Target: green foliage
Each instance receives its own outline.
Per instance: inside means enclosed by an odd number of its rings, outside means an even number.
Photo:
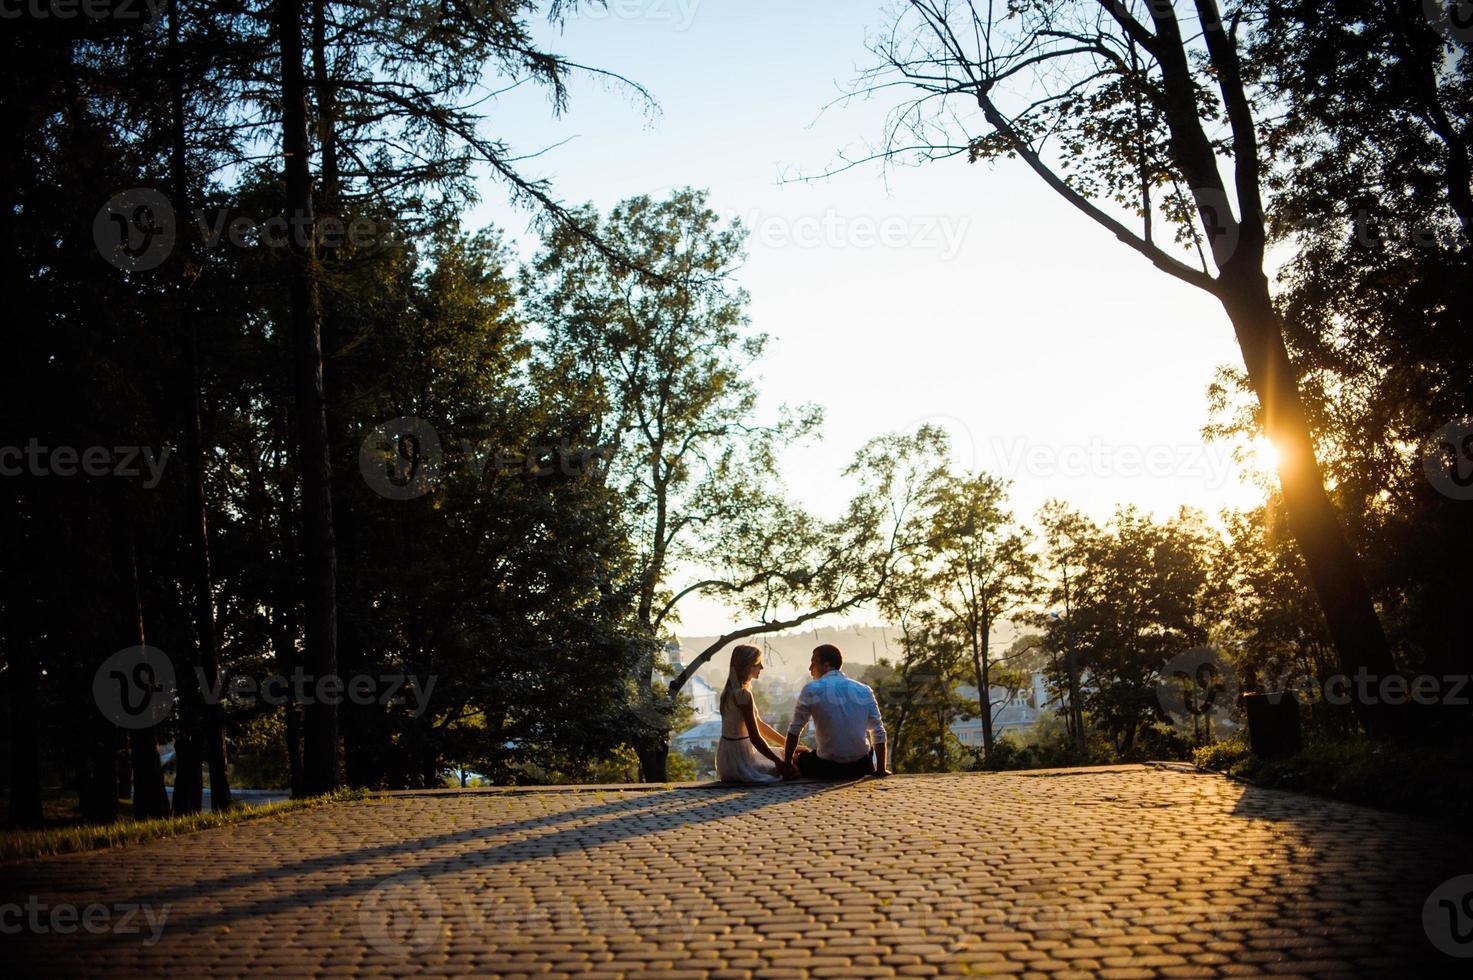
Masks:
[[[826,529],[785,499],[776,467],[776,451],[815,432],[820,416],[812,406],[784,414],[771,426],[755,421],[757,394],[750,368],[766,347],[766,336],[746,331],[746,294],[731,281],[743,253],[745,234],[738,223],[723,223],[700,191],[685,189],[660,202],[643,196],[622,202],[604,217],[586,207],[577,215],[582,226],[597,230],[597,243],[577,228],[560,226],[547,233],[541,249],[521,275],[525,311],[542,331],[532,369],[535,375],[562,379],[552,390],[553,405],[581,420],[588,437],[607,450],[610,465],[601,483],[617,503],[627,545],[633,628],[651,646],[667,641],[681,598],[698,593],[719,597],[745,615],[759,617],[772,608],[823,602],[822,590],[843,588],[833,564],[814,559],[832,540]],[[669,698],[652,690],[652,662],[639,661],[621,675],[632,682],[648,722],[630,733],[659,777]],[[672,578],[693,569],[709,571],[690,586],[676,586]]]
[[[703,769],[696,759],[679,753],[672,752],[668,761],[666,779],[675,782],[691,782],[706,778],[705,774],[707,770],[714,772],[714,755],[708,769]]]
[[[639,781],[639,760],[629,745],[619,745],[604,758],[593,765],[575,781],[599,784],[620,783],[631,783]]]
[[[1248,756],[1250,750],[1245,732],[1227,738],[1221,739],[1195,749],[1192,754],[1192,761],[1199,767],[1227,772]]]
[[[935,652],[930,650],[924,655],[910,656],[897,665],[885,659],[864,669],[857,678],[874,689],[886,725],[891,755],[888,763],[898,772],[949,772],[965,768],[975,760],[976,753],[959,742],[949,729],[950,724],[960,717],[963,704],[956,690],[956,676],[938,673]]]
[[[722,223],[701,192],[685,189],[660,202],[643,196],[620,203],[606,217],[584,208],[581,220],[598,231],[603,249],[569,228],[554,229],[521,277],[526,313],[544,332],[533,368],[539,376],[561,378],[552,396],[586,421],[588,436],[609,449],[608,487],[615,493],[634,546],[640,626],[662,641],[677,601],[667,580],[683,562],[732,573],[698,590],[756,609],[788,594],[795,584],[789,572],[814,532],[781,496],[776,451],[815,432],[820,416],[811,406],[764,426],[754,420],[758,394],[750,368],[766,347],[767,337],[746,330],[746,295],[730,279],[743,254],[744,233],[738,223]],[[611,258],[605,247],[634,262]]]
[[[1246,691],[1322,690],[1325,682],[1338,671],[1338,662],[1302,560],[1286,530],[1282,502],[1276,495],[1259,509],[1225,515],[1226,534],[1215,551],[1214,566],[1222,602],[1215,637],[1237,674],[1240,688]],[[1320,698],[1310,704],[1306,721],[1316,729],[1344,734],[1355,728],[1349,707],[1332,705]]]
[[[992,752],[980,760],[980,769],[991,771],[1018,770],[1059,767],[1069,764],[1069,747],[1066,740],[1062,739],[1046,744],[1042,743],[1024,744],[1010,733],[996,739]]]
[[[1288,259],[1279,277],[1277,304],[1286,322],[1286,341],[1304,386],[1331,492],[1363,563],[1399,667],[1410,672],[1467,673],[1473,656],[1450,612],[1473,590],[1473,566],[1448,556],[1466,554],[1473,544],[1466,502],[1438,491],[1423,464],[1447,466],[1467,449],[1438,446],[1436,436],[1446,425],[1473,420],[1473,311],[1464,300],[1473,282],[1473,194],[1466,168],[1469,118],[1473,116],[1473,61],[1461,43],[1436,31],[1418,5],[1343,0],[1320,6],[1277,0],[1262,3],[1262,25],[1248,36],[1252,72],[1280,113],[1264,114],[1261,136],[1278,159],[1268,217]],[[1213,400],[1215,431],[1243,442],[1257,420],[1242,398],[1243,382],[1237,371],[1224,371]],[[1268,526],[1281,522],[1274,500]]]
[[[1362,737],[1311,737],[1298,755],[1283,759],[1261,759],[1249,753],[1244,739],[1227,740],[1198,750],[1193,758],[1197,765],[1243,779],[1262,787],[1312,793],[1363,805],[1394,809],[1464,827],[1473,816],[1473,775],[1465,765],[1472,748],[1465,731],[1440,742],[1401,740],[1372,740]]]
[[[599,757],[628,737],[630,691],[616,682],[649,654],[630,618],[629,548],[617,499],[582,452],[594,447],[572,401],[526,382],[535,352],[496,236],[439,236],[424,251],[384,252],[342,270],[338,290],[346,297],[356,337],[337,363],[337,394],[345,406],[340,473],[371,477],[343,480],[339,520],[351,530],[340,541],[345,629],[341,660],[346,671],[436,680],[427,711],[415,717],[411,704],[345,705],[351,779],[384,786],[435,785],[449,763],[474,769],[495,783],[517,781],[532,767],[555,768],[570,758]],[[391,420],[421,419],[434,433],[428,444]],[[392,499],[376,490],[403,484],[411,499]],[[270,419],[245,417],[246,427],[266,429]]]
[[[230,775],[233,786],[257,789],[270,789],[285,790],[290,788],[290,765],[287,753],[284,712],[274,711],[243,720],[235,728]]]
[[[696,746],[680,756],[679,766],[672,757],[671,778],[687,780],[700,780],[715,779],[715,751],[714,747]]]
[[[990,647],[993,628],[1030,602],[1036,591],[1036,563],[1027,531],[1017,526],[1006,506],[1007,482],[987,474],[955,474],[944,460],[949,447],[943,440],[935,447],[938,460],[920,494],[916,540],[898,565],[881,598],[881,608],[900,624],[904,638],[903,676],[916,678],[911,694],[932,704],[938,725],[958,713],[983,718],[984,754],[992,749],[991,703],[984,705],[994,687],[1027,687],[1026,679],[1007,669]],[[953,688],[964,676],[978,693],[970,702],[955,696]],[[948,751],[938,741],[931,764],[944,765]]]
[[[1159,724],[1148,724],[1142,728],[1130,753],[1121,754],[1106,740],[1098,737],[1090,740],[1084,753],[1077,751],[1062,720],[1047,712],[1036,730],[1023,735],[1009,733],[997,739],[992,753],[979,761],[975,768],[987,771],[1054,768],[1128,762],[1187,760],[1193,756],[1190,740],[1179,731]]]
[[[1057,686],[1064,686],[1062,655],[1072,652],[1084,682],[1081,700],[1094,722],[1110,735],[1116,754],[1130,758],[1138,752],[1136,740],[1155,719],[1166,720],[1156,694],[1160,670],[1172,657],[1206,643],[1217,603],[1209,556],[1213,539],[1200,514],[1186,510],[1163,523],[1130,508],[1122,508],[1103,529],[1078,519],[1070,527],[1067,550],[1068,576],[1057,579],[1049,600],[1068,603],[1064,616],[1038,616],[1035,624],[1044,630],[1047,646],[1061,656],[1054,669]]]
[[[1173,261],[1196,262],[1207,247],[1169,124],[1173,98],[1184,100],[1213,129],[1224,122],[1222,101],[1196,25],[1184,10],[1181,31],[1191,39],[1179,51],[1189,76],[1179,82],[1164,78],[1160,59],[1135,42],[1110,13],[1151,26],[1150,8],[1134,3],[1106,9],[1064,0],[1015,0],[1005,5],[919,1],[898,7],[888,30],[871,45],[876,64],[858,82],[862,92],[909,88],[912,97],[889,116],[891,155],[910,161],[950,158],[963,148],[970,163],[1026,158],[1048,168],[1068,190],[1069,197],[1109,216],[1123,241],[1138,242],[1163,267]],[[1226,153],[1230,141],[1214,134],[1212,147]],[[1141,218],[1143,235],[1127,227]]]
[[[1192,757],[1194,746],[1193,738],[1174,727],[1153,722],[1143,727],[1139,733],[1130,755],[1123,757],[1121,761],[1147,761],[1186,760]]]
[[[36,717],[18,722],[36,759],[106,810],[121,736],[90,709],[90,674],[100,658],[147,635],[187,678],[198,653],[190,597],[198,586],[215,597],[222,667],[230,675],[290,674],[299,664],[304,609],[298,436],[312,421],[294,397],[288,250],[255,241],[201,241],[195,229],[269,220],[283,214],[282,157],[259,149],[280,144],[285,69],[265,6],[203,4],[123,33],[6,35],[4,113],[18,133],[4,159],[6,292],[39,316],[5,362],[6,417],[45,445],[166,447],[175,455],[157,488],[110,480],[6,481],[7,554],[0,576],[27,616],[6,616],[5,641],[28,651],[6,678]],[[537,48],[532,37],[539,12],[559,23],[570,5],[519,0],[485,9],[452,5],[412,24],[326,3],[307,107],[316,144],[307,165],[324,242],[311,269],[320,293],[337,562],[338,664],[343,675],[415,675],[438,685],[423,716],[402,705],[344,706],[342,724],[349,781],[365,785],[436,785],[451,761],[509,774],[510,760],[597,756],[628,736],[630,691],[619,682],[650,649],[630,624],[627,536],[616,498],[597,482],[564,472],[565,448],[588,449],[577,403],[557,400],[531,378],[527,325],[513,314],[518,299],[496,238],[459,234],[453,216],[477,195],[471,168],[484,164],[521,200],[566,219],[544,184],[521,176],[508,146],[477,131],[497,73],[543,84],[561,110],[569,74],[585,70]],[[359,452],[377,426],[410,414],[435,427],[442,468],[423,497],[393,502],[372,494],[359,475]],[[124,188],[160,188],[177,214],[152,216],[177,234],[161,268],[124,271],[101,261],[92,228],[99,206]],[[240,780],[279,784],[300,741],[282,724],[263,735],[263,705],[234,703],[226,719]],[[191,399],[199,394],[206,512],[198,513],[184,477]],[[214,581],[200,584],[187,530],[207,521]],[[369,223],[371,243],[327,245],[328,227]],[[487,443],[532,459],[515,472],[485,468]],[[426,461],[397,436],[385,447],[402,464]],[[180,735],[177,718],[146,737],[165,742]],[[88,596],[89,616],[72,614],[76,595]],[[83,717],[70,731],[50,719]]]
[[[224,812],[210,812],[140,821],[124,820],[104,826],[92,825],[71,826],[38,830],[0,830],[0,860],[15,860],[133,845],[192,832],[282,816],[286,814],[367,799],[369,794],[360,790],[343,790],[330,795],[254,806],[239,806]]]
[[[990,771],[1057,768],[1099,764],[1114,761],[1113,755],[1102,741],[1098,740],[1088,746],[1084,752],[1077,751],[1063,721],[1052,713],[1044,712],[1034,730],[1023,734],[1008,733],[997,739],[991,754],[979,760],[971,768]]]

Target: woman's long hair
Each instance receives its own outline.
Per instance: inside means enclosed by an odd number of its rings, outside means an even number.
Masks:
[[[731,653],[728,677],[719,700],[719,710],[723,711],[729,699],[742,687],[747,675],[762,653],[756,646],[742,644],[733,648]]]

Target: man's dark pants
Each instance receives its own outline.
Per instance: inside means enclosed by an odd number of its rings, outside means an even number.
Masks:
[[[820,758],[814,751],[800,752],[793,761],[804,778],[832,780],[860,778],[874,773],[875,769],[872,753],[852,762],[842,763]]]

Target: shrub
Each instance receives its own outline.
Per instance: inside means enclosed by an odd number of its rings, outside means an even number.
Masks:
[[[1465,736],[1442,740],[1373,740],[1363,737],[1312,737],[1297,756],[1268,760],[1251,755],[1242,736],[1199,749],[1194,758],[1198,765],[1247,780],[1259,786],[1311,793],[1369,806],[1392,809],[1464,825],[1473,817],[1473,774],[1467,766],[1470,751],[1469,738]]]
[[[1219,740],[1197,748],[1192,754],[1192,760],[1197,767],[1221,771],[1226,771],[1249,754],[1249,750],[1246,736],[1240,733],[1225,739]]]
[[[1132,760],[1146,761],[1155,760],[1185,760],[1191,757],[1193,747],[1191,739],[1183,733],[1173,728],[1157,724],[1151,724],[1143,727],[1138,734],[1134,750],[1130,755]]]

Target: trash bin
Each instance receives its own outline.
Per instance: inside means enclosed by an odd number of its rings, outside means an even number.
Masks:
[[[1243,700],[1247,719],[1250,748],[1253,754],[1262,758],[1280,758],[1298,754],[1301,742],[1300,720],[1297,699],[1292,690],[1273,694],[1257,693],[1243,694]]]

